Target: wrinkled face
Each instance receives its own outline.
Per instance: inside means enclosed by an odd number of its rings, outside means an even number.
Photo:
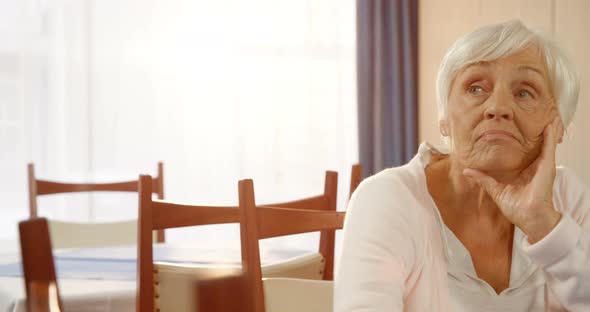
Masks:
[[[541,55],[536,48],[528,48],[516,54],[490,62],[480,62],[467,66],[459,72],[452,84],[448,104],[448,119],[441,122],[441,131],[450,137],[451,155],[464,166],[485,171],[509,171],[526,169],[537,157],[542,145],[544,128],[559,114],[550,88],[548,74]]]

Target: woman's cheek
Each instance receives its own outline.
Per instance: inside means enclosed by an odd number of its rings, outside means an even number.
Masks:
[[[538,121],[539,122],[543,124],[543,128],[549,124],[553,121],[555,117],[559,115],[559,112],[557,107],[553,99],[547,99],[542,101],[542,102],[539,106],[540,112],[534,115],[540,115],[540,117]]]
[[[532,111],[518,110],[516,111],[515,118],[525,133],[524,134],[527,138],[532,139],[543,136],[543,132],[545,127],[555,118],[556,110],[550,107],[542,107],[542,106],[537,109]]]
[[[485,95],[476,96],[472,96],[466,95],[463,102],[466,103],[464,109],[468,110],[475,109],[485,102],[487,98]]]
[[[543,141],[543,133],[545,125],[542,121],[538,123],[533,123],[521,128],[525,137],[524,148],[529,151],[534,151],[539,150],[542,145]]]

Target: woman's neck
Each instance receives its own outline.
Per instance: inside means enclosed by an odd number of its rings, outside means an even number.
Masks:
[[[454,219],[460,219],[467,222],[463,224],[483,225],[486,224],[494,227],[502,225],[500,229],[511,224],[504,216],[492,198],[474,181],[463,175],[464,164],[447,155],[446,157],[438,157],[438,162],[434,157],[429,166],[434,183],[429,184],[429,188],[435,188],[434,192],[438,198],[437,200],[445,209],[444,214],[450,216]],[[515,177],[515,173],[495,173],[492,176],[499,181],[506,181]]]

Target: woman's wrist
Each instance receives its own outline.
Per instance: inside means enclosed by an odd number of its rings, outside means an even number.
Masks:
[[[561,219],[561,214],[553,209],[551,206],[546,212],[528,220],[521,225],[520,228],[525,234],[530,244],[534,244],[542,239],[554,229]]]

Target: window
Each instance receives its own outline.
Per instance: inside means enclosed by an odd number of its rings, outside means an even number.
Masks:
[[[339,171],[341,206],[346,203],[350,165],[357,161],[355,22],[354,2],[328,1],[135,1],[95,0],[91,1],[60,1],[34,12],[44,25],[45,37],[39,39],[46,48],[41,68],[46,68],[46,88],[38,87],[48,98],[28,104],[39,114],[21,140],[36,142],[28,153],[38,164],[38,176],[101,181],[135,177],[140,171],[155,174],[157,160],[164,160],[166,197],[175,201],[226,204],[237,203],[237,180],[253,177],[259,203],[317,194],[323,190],[324,170]],[[137,200],[133,195],[116,201],[110,196],[81,196],[72,200],[49,199],[39,203],[40,214],[58,218],[100,221],[136,218]],[[24,196],[12,209],[10,225],[26,215],[26,175],[23,155],[15,155],[12,163],[18,163],[12,176],[19,176],[18,191],[9,196]],[[222,235],[238,235],[237,229],[225,230]],[[67,206],[77,206],[78,213],[71,216]],[[173,232],[168,237],[173,240],[187,236]],[[219,237],[220,233],[206,232],[204,236]],[[3,185],[11,182],[4,176]],[[0,233],[8,237],[16,233]],[[40,91],[27,89],[24,93]]]

